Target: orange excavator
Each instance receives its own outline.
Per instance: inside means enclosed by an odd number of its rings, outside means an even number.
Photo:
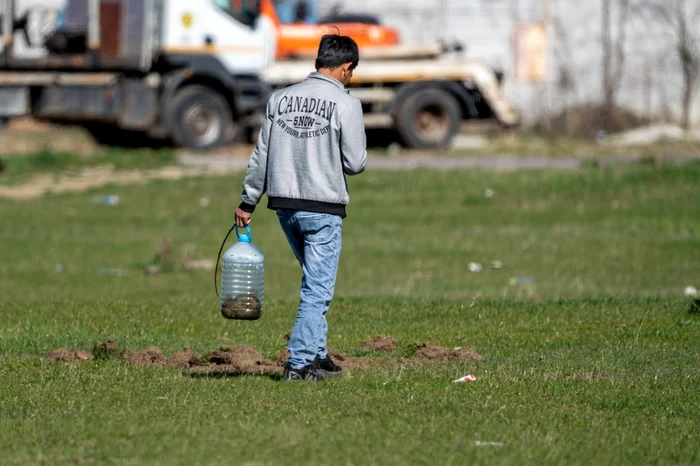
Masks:
[[[324,17],[320,17],[318,13],[318,7],[315,0],[261,0],[261,12],[272,20],[276,27],[277,37],[277,60],[314,57],[317,52],[320,39],[325,34],[337,33],[350,36],[357,42],[361,50],[377,47],[385,47],[398,45],[400,41],[399,32],[395,29],[382,25],[377,18],[370,15],[341,13],[337,9]]]

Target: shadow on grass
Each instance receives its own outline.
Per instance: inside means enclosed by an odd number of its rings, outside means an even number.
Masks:
[[[282,374],[276,374],[254,373],[239,371],[226,371],[206,372],[202,372],[186,372],[182,375],[195,379],[224,379],[231,378],[254,377],[268,378],[274,381],[282,381]]]
[[[689,307],[688,312],[691,315],[700,316],[700,297],[697,297],[692,300]]]

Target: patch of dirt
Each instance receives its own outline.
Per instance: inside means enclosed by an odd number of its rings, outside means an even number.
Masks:
[[[118,352],[120,349],[116,341],[112,340],[108,340],[101,344],[101,345],[105,350],[109,351]]]
[[[102,360],[115,359],[119,359],[123,356],[120,348],[116,341],[110,339],[100,344],[93,347],[92,355],[97,359]]]
[[[124,354],[124,358],[127,362],[141,366],[162,365],[166,365],[167,359],[157,347],[150,347],[141,352],[128,348],[127,348]]]
[[[366,370],[377,365],[377,363],[372,357],[355,357],[349,356],[342,352],[329,348],[328,351],[330,357],[344,369],[353,370]]]
[[[290,355],[289,351],[285,349],[285,350],[282,351],[278,357],[277,362],[278,366],[284,366],[288,360],[290,356]]]
[[[50,351],[46,356],[46,360],[56,362],[77,362],[88,361],[93,359],[93,355],[88,352],[80,350],[76,351],[70,351],[64,348],[60,348]]]
[[[110,184],[120,185],[143,184],[153,180],[178,180],[186,178],[227,173],[232,171],[226,168],[190,167],[171,166],[150,170],[131,170],[117,171],[111,166],[96,166],[98,167],[87,168],[76,174],[52,175],[36,175],[23,184],[7,186],[0,186],[0,197],[18,201],[35,199],[48,194],[76,193],[98,188]]]
[[[394,339],[378,335],[373,338],[362,343],[361,346],[364,349],[376,351],[380,351],[391,352],[395,350],[396,345],[397,341]]]
[[[141,352],[128,347],[123,354],[115,340],[109,340],[94,347],[92,354],[85,351],[72,351],[62,348],[49,352],[46,356],[46,360],[60,362],[88,361],[94,358],[99,360],[122,359],[129,363],[142,366],[166,365],[170,367],[186,369],[193,373],[214,374],[245,374],[280,375],[290,355],[286,349],[274,360],[266,360],[255,347],[243,345],[231,345],[223,346],[211,352],[207,358],[196,354],[188,346],[168,358],[156,347],[150,347]],[[360,371],[380,367],[399,369],[453,361],[480,362],[484,358],[472,347],[462,347],[452,349],[420,342],[412,358],[390,359],[378,356],[353,357],[331,348],[328,349],[330,357],[345,370]],[[378,336],[362,344],[362,348],[382,351],[392,351],[396,345],[396,340]]]
[[[259,374],[272,373],[279,373],[281,370],[277,362],[265,360],[257,349],[249,346],[241,345],[228,345],[212,352],[209,361],[212,365],[218,367],[213,371],[218,372],[224,371],[234,373],[255,373]]]
[[[185,347],[183,350],[173,355],[168,359],[166,364],[171,367],[186,368],[197,366],[204,366],[208,364],[203,360],[202,355],[195,355],[189,347]]]
[[[461,361],[480,362],[484,360],[483,356],[478,353],[474,348],[468,347],[465,347],[450,351],[450,359],[453,359]]]
[[[421,343],[418,350],[414,353],[414,358],[420,360],[425,360],[446,359],[448,354],[447,348],[441,346],[437,346],[424,343]]]
[[[451,350],[441,346],[432,345],[425,343],[420,343],[417,351],[415,352],[414,357],[417,361],[446,361],[453,360],[473,362],[479,362],[483,360],[483,357],[477,353],[475,349],[467,347],[456,348]]]

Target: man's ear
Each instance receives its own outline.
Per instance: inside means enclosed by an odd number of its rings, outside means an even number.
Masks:
[[[342,67],[344,75],[346,75],[349,73],[352,66],[352,63],[346,63],[342,65]]]

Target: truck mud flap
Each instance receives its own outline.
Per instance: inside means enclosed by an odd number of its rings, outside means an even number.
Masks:
[[[124,129],[135,130],[148,130],[154,123],[158,116],[159,105],[157,90],[149,85],[147,81],[143,79],[128,79],[120,83],[119,91],[122,97],[118,120],[118,126]]]

